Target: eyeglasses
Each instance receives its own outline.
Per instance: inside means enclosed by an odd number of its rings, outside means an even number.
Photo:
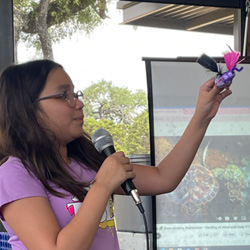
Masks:
[[[33,101],[33,102],[37,102],[43,100],[54,98],[64,98],[68,103],[71,108],[75,107],[76,103],[76,99],[81,100],[79,101],[84,102],[84,96],[82,91],[78,91],[75,93],[71,91],[63,91],[65,92],[61,92],[57,93],[47,96],[39,98]]]

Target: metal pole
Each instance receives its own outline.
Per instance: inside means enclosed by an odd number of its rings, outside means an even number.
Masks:
[[[13,19],[13,1],[11,0],[0,0],[0,72],[4,69],[10,64],[14,62],[14,40]]]
[[[243,50],[243,56],[246,56],[247,54],[246,55],[247,51],[248,33],[249,26],[248,28],[249,19],[248,21],[249,17],[250,4],[250,0],[246,0],[246,4],[245,2],[246,8],[246,12],[245,27],[244,37]],[[248,51],[248,55],[250,53],[250,51]]]

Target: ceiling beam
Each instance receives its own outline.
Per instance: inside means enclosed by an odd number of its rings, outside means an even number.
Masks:
[[[207,1],[201,0],[163,0],[139,0],[133,1],[133,0],[130,2],[150,2],[166,4],[166,3],[183,4],[189,5],[208,6],[218,7],[233,8],[241,8],[242,4],[243,3],[241,2],[245,0],[211,0]],[[120,0],[122,1],[124,0]]]
[[[186,30],[192,31],[202,27],[206,26],[225,20],[229,18],[233,18],[234,16],[234,10],[232,9],[227,9],[225,10],[219,10],[215,12],[207,14],[197,18],[191,20],[186,23]]]
[[[129,23],[131,25],[148,27],[157,28],[171,29],[178,30],[185,30],[185,25],[183,21],[177,20],[161,19],[153,17],[149,17],[143,20],[139,19]],[[211,24],[211,25],[198,28],[193,31],[212,33],[222,34],[233,35],[233,27],[231,26],[228,27],[216,25],[217,24]]]
[[[123,11],[123,24],[129,23],[136,20],[152,14],[161,10],[166,9],[174,5],[172,4],[167,4],[149,3],[139,3],[141,4],[136,4],[131,6],[128,8],[124,8]],[[118,7],[119,9],[119,6]],[[121,9],[121,6],[120,7]]]

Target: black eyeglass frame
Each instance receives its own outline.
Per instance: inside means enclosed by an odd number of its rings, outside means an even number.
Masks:
[[[33,102],[37,102],[43,100],[55,98],[63,98],[61,97],[65,98],[65,100],[69,103],[70,107],[74,107],[75,104],[75,99],[81,97],[82,97],[82,101],[84,99],[84,95],[82,91],[78,90],[77,92],[72,92],[73,96],[73,99],[74,103],[71,104],[71,100],[68,97],[67,91],[55,93],[55,94],[50,95],[38,98],[38,99],[33,100]]]

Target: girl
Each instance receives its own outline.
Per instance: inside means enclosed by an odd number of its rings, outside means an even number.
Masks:
[[[174,148],[162,161],[158,166],[153,167],[131,164],[123,152],[117,152],[105,159],[93,146],[89,137],[84,132],[82,128],[84,121],[83,107],[84,107],[82,91],[75,92],[73,83],[61,65],[48,60],[39,60],[23,64],[10,66],[1,74],[0,83],[0,159],[1,163],[0,172],[0,213],[1,219],[10,236],[10,241],[13,250],[19,249],[52,250],[75,250],[79,249],[104,250],[119,250],[114,224],[111,194],[124,194],[120,186],[125,181],[131,177],[140,195],[155,195],[170,192],[175,189],[186,173],[196,153],[211,120],[215,116],[222,100],[232,93],[229,88],[222,90],[214,86],[214,79],[207,81],[200,89],[195,113],[181,138]]]

